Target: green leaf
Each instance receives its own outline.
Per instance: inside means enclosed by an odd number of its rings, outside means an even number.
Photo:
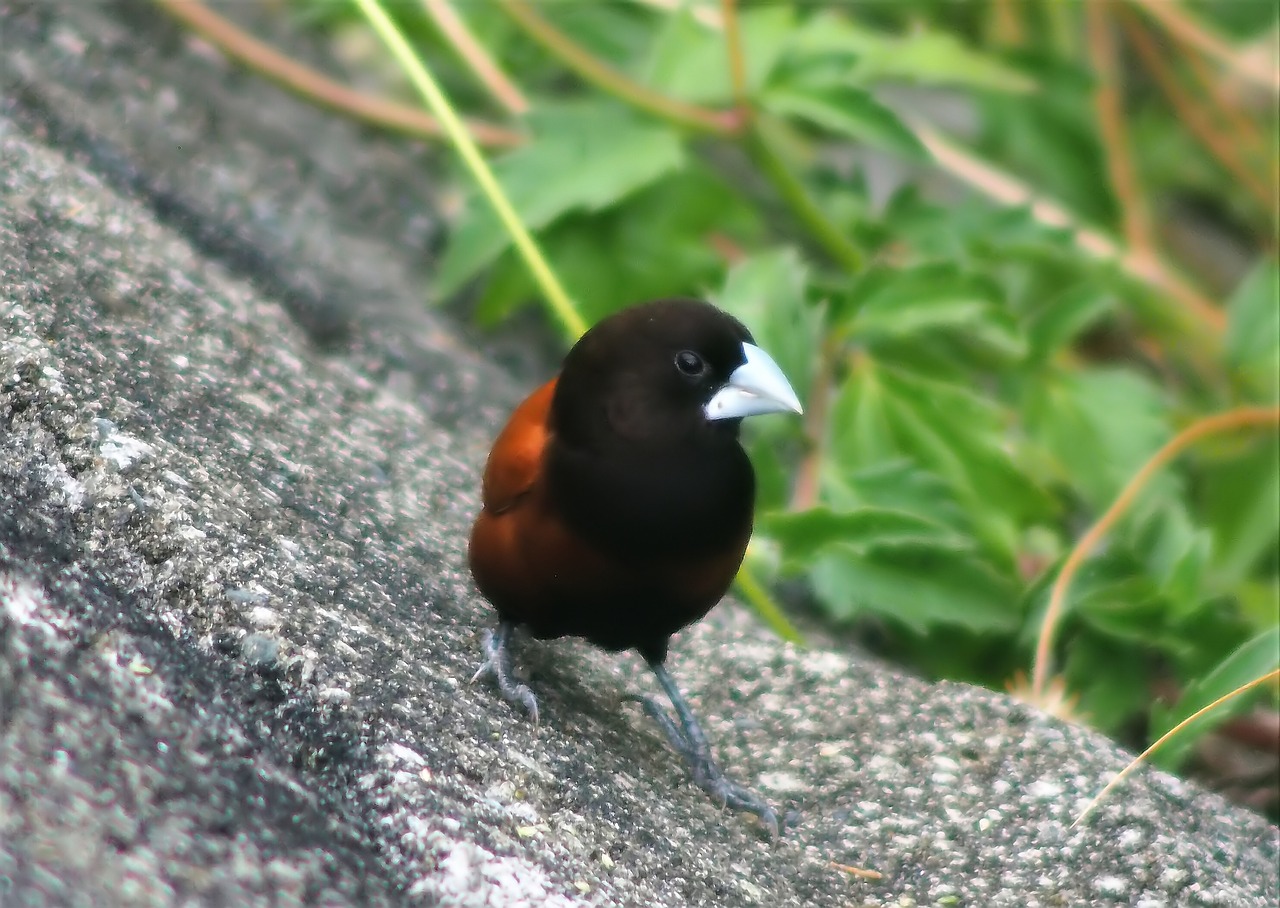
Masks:
[[[1112,312],[1116,306],[1115,296],[1109,289],[1087,281],[1052,297],[1031,315],[1027,330],[1031,359],[1043,361],[1071,343],[1083,333]]]
[[[733,243],[752,243],[764,230],[759,216],[716,172],[695,158],[686,166],[635,192],[608,212],[567,214],[539,235],[541,247],[589,323],[640,300],[685,295],[721,281],[725,263],[709,237],[716,233]],[[536,299],[536,289],[521,260],[510,249],[501,256],[489,274],[476,309],[479,322],[493,326],[513,310]]]
[[[869,357],[859,357],[853,361],[850,373],[838,389],[829,420],[830,446],[834,456],[834,472],[849,474],[879,463],[902,458],[906,454],[894,436],[887,412],[893,404],[882,382],[879,364]]]
[[[1250,376],[1272,401],[1280,394],[1280,302],[1280,268],[1274,260],[1268,260],[1256,267],[1241,283],[1228,303],[1228,321],[1226,337],[1226,352],[1228,361],[1233,367]]]
[[[1009,518],[1037,513],[1045,504],[1044,493],[1027,478],[1010,456],[1012,445],[1007,429],[1008,414],[994,400],[957,383],[936,380],[904,370],[884,368],[881,377],[897,406],[888,409],[889,417],[901,439],[940,474],[950,479],[957,494],[985,510],[992,509]]]
[[[530,118],[537,139],[529,145],[495,162],[494,171],[525,225],[534,231],[545,227],[569,212],[604,210],[683,165],[684,158],[679,135],[667,126],[637,119],[617,104],[582,102],[545,108]],[[510,238],[485,199],[473,197],[465,214],[453,230],[437,276],[438,293],[446,297],[490,263],[510,244]]]
[[[1184,493],[1176,497],[1160,498],[1143,497],[1131,508],[1126,522],[1128,543],[1144,563],[1146,574],[1167,587],[1176,572],[1198,579],[1209,539],[1208,534],[1197,529],[1187,508]],[[1198,586],[1188,591],[1187,603],[1197,601],[1200,597]],[[1179,485],[1175,477],[1174,486]]]
[[[1280,578],[1273,577],[1257,581],[1247,581],[1241,584],[1237,592],[1236,600],[1238,604],[1241,617],[1251,629],[1265,628],[1276,622],[1277,607],[1280,602]]]
[[[1230,692],[1280,667],[1280,626],[1267,629],[1239,647],[1208,675],[1189,685],[1173,708],[1153,708],[1150,737],[1154,740],[1197,711]],[[1245,710],[1251,701],[1249,697],[1238,697],[1203,717],[1166,744],[1152,756],[1154,764],[1173,770],[1182,763],[1194,743],[1214,728]]]
[[[800,119],[824,131],[881,147],[916,162],[928,162],[930,155],[918,138],[892,111],[878,102],[867,92],[849,85],[773,87],[766,90],[762,98],[762,105],[771,112]]]
[[[960,626],[981,633],[1010,632],[1019,624],[1014,583],[969,553],[961,552],[929,541],[907,542],[863,551],[847,546],[833,545],[820,555],[809,574],[816,594],[835,619],[849,620],[867,612],[888,617],[921,634],[938,625]]]
[[[1068,690],[1079,697],[1078,714],[1091,725],[1109,733],[1114,733],[1123,729],[1124,724],[1145,713],[1150,701],[1150,684],[1148,660],[1138,657],[1132,645],[1088,629],[1072,634],[1070,645],[1066,650],[1063,671]]]
[[[929,332],[944,332],[975,341],[1010,358],[1017,359],[1026,353],[1026,344],[1011,317],[1004,310],[999,288],[990,281],[962,272],[952,264],[929,264],[910,268],[872,268],[859,278],[841,301],[841,310],[833,316],[836,321],[845,321],[851,334],[874,343],[876,338],[902,339]]]
[[[1114,226],[1118,206],[1106,183],[1099,183],[1098,174],[1106,172],[1105,155],[1099,141],[1092,99],[1093,76],[1080,62],[1082,57],[1070,58],[1060,54],[1028,54],[1025,58],[1042,87],[1035,98],[989,93],[976,97],[982,127],[978,145],[989,160],[998,162],[1046,195],[1057,199],[1087,222]]]
[[[475,321],[483,328],[494,328],[521,307],[535,300],[534,282],[520,259],[509,250],[497,259],[492,268],[474,308]],[[544,237],[541,245],[545,256],[559,263],[556,271],[572,297],[574,292],[566,276],[565,259],[563,251],[555,247],[550,237]]]
[[[748,450],[756,475],[756,505],[757,513],[777,512],[786,507],[794,481],[796,457],[788,456],[789,452],[783,435],[795,431],[782,420],[769,421],[753,420],[744,425],[744,447]]]
[[[905,80],[926,84],[956,85],[979,89],[1021,93],[1035,89],[1035,81],[1024,72],[992,56],[967,46],[951,33],[931,29],[921,21],[915,21],[908,33],[901,35],[890,34],[864,26],[848,17],[832,13],[819,13],[798,30],[793,40],[794,51],[810,56],[839,54],[850,62],[850,77],[861,83],[889,79]]]
[[[1169,406],[1163,391],[1138,371],[1115,368],[1092,368],[1054,376],[1034,387],[1024,407],[1031,432],[1051,457],[1061,479],[1077,490],[1096,513],[1108,506],[1126,482],[1172,435],[1168,418]],[[1155,477],[1142,495],[1149,499],[1172,490],[1174,481],[1167,472]]]
[[[545,230],[540,240],[545,256],[555,264],[557,275],[573,298],[578,301],[579,310],[588,323],[593,323],[616,309],[622,302],[610,291],[618,288],[618,269],[611,255],[614,249],[611,223],[590,223],[588,218],[570,215]],[[509,248],[496,262],[476,304],[476,320],[483,326],[495,326],[520,305],[536,299],[537,289],[522,259]]]
[[[829,464],[823,475],[823,500],[830,502],[838,510],[854,510],[866,507],[906,512],[965,536],[970,535],[971,527],[946,483],[941,477],[905,459],[882,460],[861,470],[849,471],[839,469],[836,464]]]
[[[667,17],[665,26],[654,43],[650,56],[639,74],[639,80],[660,93],[689,102],[712,105],[727,104],[735,99],[726,41],[723,32],[707,28],[696,22],[688,10],[682,9]],[[754,93],[765,81],[792,36],[794,15],[789,6],[778,4],[747,9],[738,17],[748,93]]]
[[[863,554],[879,548],[924,543],[961,550],[972,548],[972,544],[948,528],[923,517],[904,511],[870,507],[841,512],[824,507],[816,507],[799,512],[764,514],[757,523],[759,531],[778,542],[782,548],[785,561],[794,567],[807,565],[819,552],[835,544]]]
[[[1177,655],[1191,648],[1192,643],[1167,630],[1168,600],[1160,594],[1150,579],[1138,572],[1104,583],[1095,583],[1080,595],[1073,595],[1072,607],[1088,625],[1111,638],[1145,649],[1159,649]]]
[[[1217,591],[1232,591],[1248,577],[1265,557],[1274,557],[1280,542],[1280,445],[1272,434],[1272,438],[1252,445],[1242,454],[1234,448],[1208,465],[1202,480],[1205,518],[1212,534],[1213,544],[1209,570],[1210,586]]]
[[[1056,264],[1069,266],[1068,274],[1074,283],[1079,283],[1081,271],[1091,277],[1105,268],[1078,249],[1070,232],[1060,228],[1049,227],[1037,221],[1030,207],[996,205],[980,197],[970,196],[940,204],[922,199],[919,187],[908,183],[894,195],[885,209],[884,219],[893,228],[893,235],[924,258],[952,259],[983,267],[985,273],[1014,262],[1025,261],[1039,266]],[[1052,288],[1054,295],[1061,292],[1061,279]]]
[[[807,269],[795,249],[781,248],[762,252],[737,262],[730,270],[720,291],[713,295],[713,302],[745,323],[759,346],[773,357],[790,381],[802,402],[806,400],[816,360],[815,352],[819,344],[822,321],[820,312],[805,302]]]
[[[1014,448],[1006,426],[1008,415],[996,402],[958,383],[933,379],[912,371],[892,368],[865,356],[841,388],[833,406],[831,423],[831,449],[839,469],[856,471],[886,460],[907,458],[945,479],[952,495],[962,504],[975,534],[981,538],[989,551],[1012,564],[1019,544],[1018,522],[1040,516],[1051,506],[1047,494],[1027,477],[1011,455]]]
[[[659,295],[690,294],[721,281],[725,266],[724,256],[712,243],[713,234],[735,244],[755,246],[766,233],[762,216],[727,177],[701,159],[691,158],[686,166],[632,196],[617,211],[616,245],[609,259],[624,270],[617,281],[624,284],[643,283],[629,294],[629,303]],[[649,287],[663,287],[660,294]]]
[[[1180,614],[1198,607],[1205,594],[1205,576],[1212,552],[1212,535],[1207,529],[1194,530],[1182,550],[1170,564],[1163,579],[1163,591],[1173,603],[1173,611]]]

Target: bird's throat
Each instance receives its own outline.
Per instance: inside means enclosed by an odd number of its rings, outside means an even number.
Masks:
[[[617,557],[642,559],[667,556],[689,556],[722,551],[750,534],[755,487],[752,465],[733,435],[721,435],[714,440],[669,451],[638,448],[601,454],[554,442],[548,446],[546,466],[551,495],[567,524]]]

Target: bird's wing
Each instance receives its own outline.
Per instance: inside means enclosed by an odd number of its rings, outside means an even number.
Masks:
[[[495,442],[488,459],[483,480],[482,500],[484,509],[495,514],[503,512],[513,506],[533,485],[540,471],[543,453],[548,437],[548,420],[557,379],[552,379],[532,393],[516,409]]]

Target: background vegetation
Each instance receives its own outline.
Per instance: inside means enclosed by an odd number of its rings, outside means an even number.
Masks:
[[[759,524],[741,590],[783,634],[796,634],[765,590],[780,591],[793,621],[862,644],[927,674],[1005,687],[1141,746],[1213,698],[1280,665],[1280,438],[1280,306],[1277,302],[1277,6],[1272,2],[1061,2],[731,3],[405,0],[385,9],[471,124],[512,204],[558,278],[535,280],[467,169],[458,166],[455,184],[466,193],[431,291],[442,301],[463,297],[481,325],[497,327],[519,309],[541,306],[567,334],[633,301],[669,295],[704,295],[740,316],[788,373],[806,405],[806,420],[760,420],[748,438],[761,483]],[[1276,687],[1267,685],[1160,753],[1167,766],[1184,765],[1198,737],[1200,766],[1250,802],[1276,810]],[[332,31],[344,47],[376,48],[363,59],[385,92],[411,94],[356,6],[335,0],[294,0],[293,13]],[[1145,464],[1151,479],[1087,539],[1065,579],[1063,562]],[[1158,472],[1152,458],[1183,429],[1196,443]],[[429,117],[382,124],[432,135]],[[1265,744],[1261,762],[1250,762],[1245,742]]]

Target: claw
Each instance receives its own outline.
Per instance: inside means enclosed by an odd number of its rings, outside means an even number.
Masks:
[[[473,684],[483,677],[494,675],[496,671],[494,663],[493,650],[493,632],[487,629],[483,632],[482,647],[485,653],[485,660],[480,664],[468,683]]]

